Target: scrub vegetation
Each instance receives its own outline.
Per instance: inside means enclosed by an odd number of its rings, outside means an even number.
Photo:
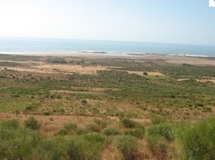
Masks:
[[[215,106],[215,66],[205,65],[200,66],[188,64],[174,64],[168,63],[163,59],[147,59],[116,57],[85,58],[79,57],[26,56],[0,55],[0,159],[27,159],[62,160],[66,159],[77,160],[121,159],[130,160],[150,159],[155,160],[185,159],[202,160],[210,160],[214,158],[215,142],[215,120],[214,116]],[[65,67],[73,67],[71,71]]]

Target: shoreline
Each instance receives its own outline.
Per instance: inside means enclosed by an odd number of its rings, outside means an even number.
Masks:
[[[0,52],[0,55],[20,56],[46,56],[61,57],[65,58],[70,57],[89,58],[94,59],[110,58],[121,59],[129,59],[137,61],[140,60],[140,61],[155,60],[161,60],[164,62],[172,64],[185,64],[196,65],[207,66],[205,65],[215,66],[215,57],[209,57],[195,56],[197,55],[190,56],[179,54],[159,54],[155,53],[137,54],[119,55],[113,54],[115,55],[106,54],[98,52],[89,52],[91,53],[85,52],[76,51],[72,51],[70,52],[65,52],[58,53],[60,52],[45,53],[19,52],[13,53],[8,53],[8,54]]]
[[[120,57],[124,56],[127,57],[134,56],[138,57],[151,56],[164,56],[181,57],[185,57],[202,58],[214,58],[215,60],[215,56],[192,54],[170,53],[172,54],[166,53],[153,53],[148,52],[144,53],[132,52],[115,52],[97,51],[86,51],[82,50],[84,51],[69,51],[45,52],[1,52],[0,50],[0,55],[18,55],[41,56],[71,56],[75,55],[86,56],[92,56],[90,55],[97,56],[107,56]]]

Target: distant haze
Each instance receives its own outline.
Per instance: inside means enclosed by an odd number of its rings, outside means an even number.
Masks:
[[[215,45],[215,8],[208,8],[208,0],[124,0],[0,0],[0,38],[9,37],[33,37],[50,38],[73,39],[109,40],[132,41],[154,42],[169,43],[192,44],[211,45]]]

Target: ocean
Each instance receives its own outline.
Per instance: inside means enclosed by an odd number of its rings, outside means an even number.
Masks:
[[[47,53],[50,54],[57,54],[74,53],[72,52],[81,53],[94,53],[112,55],[120,56],[121,55],[125,56],[128,55],[156,54],[182,55],[189,56],[211,57],[215,57],[215,46],[191,45],[177,44],[157,43],[135,42],[111,41],[84,40],[74,40],[52,39],[47,39],[15,38],[0,38],[0,54],[15,54],[22,53],[29,54],[27,53],[34,54],[43,54]]]

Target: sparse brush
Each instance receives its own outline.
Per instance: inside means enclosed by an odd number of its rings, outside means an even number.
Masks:
[[[134,128],[135,127],[137,123],[134,121],[130,119],[124,118],[121,120],[121,124],[126,128]]]
[[[86,134],[90,132],[88,129],[83,128],[79,128],[76,130],[76,134],[79,135]]]
[[[70,123],[66,125],[63,127],[70,131],[74,131],[78,128],[76,124]]]
[[[102,130],[102,128],[96,124],[89,124],[88,126],[87,124],[87,129],[92,132],[101,132]]]
[[[160,124],[165,122],[167,121],[163,118],[153,115],[151,119],[151,121],[153,125]]]
[[[130,135],[135,137],[139,139],[142,139],[143,138],[145,133],[145,129],[143,128],[133,128],[135,129],[127,130],[123,133],[126,135]]]
[[[150,136],[162,136],[168,140],[171,141],[173,141],[175,137],[174,133],[175,129],[175,126],[172,124],[159,124],[161,125],[150,126],[147,130],[147,135]]]
[[[77,129],[77,125],[72,123],[66,125],[57,133],[60,135],[65,135],[73,133],[75,133],[75,132]]]
[[[102,129],[104,129],[107,125],[108,124],[107,120],[103,119],[94,119],[95,124],[96,124]]]
[[[107,128],[106,128],[103,130],[104,134],[109,135],[119,135],[120,133],[119,129],[113,127],[109,127]]]

